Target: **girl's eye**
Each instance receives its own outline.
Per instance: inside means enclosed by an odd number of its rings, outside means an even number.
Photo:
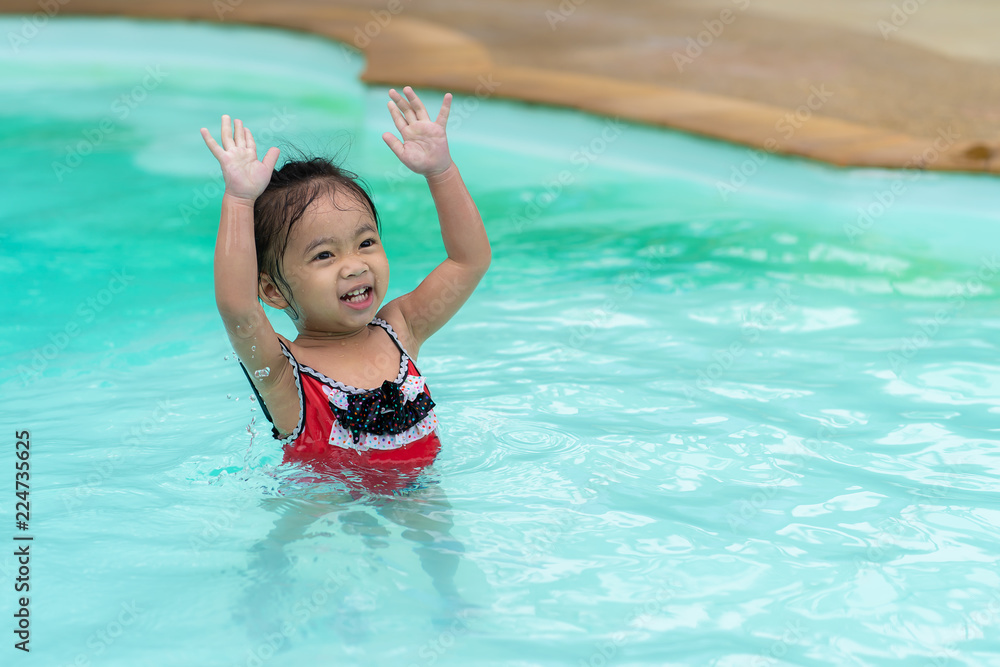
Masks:
[[[332,256],[330,252],[326,251],[324,251],[320,253],[313,259],[325,259]]]
[[[372,239],[367,239],[361,243],[361,248],[370,247],[376,242]],[[369,244],[370,245],[365,245],[365,244]]]

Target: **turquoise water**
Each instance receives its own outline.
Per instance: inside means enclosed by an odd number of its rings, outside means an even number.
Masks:
[[[418,362],[438,401],[444,450],[419,489],[405,496],[351,495],[335,484],[304,484],[284,465],[230,350],[213,304],[212,257],[221,188],[217,165],[197,134],[227,113],[243,118],[258,137],[332,154],[352,139],[346,159],[375,189],[392,269],[391,297],[409,290],[444,256],[431,201],[421,179],[401,173],[379,134],[390,127],[382,90],[359,85],[360,57],[336,44],[287,32],[200,24],[56,19],[18,50],[0,50],[1,273],[9,287],[0,320],[6,461],[14,462],[14,431],[31,430],[31,530],[14,530],[12,464],[0,478],[5,535],[31,534],[31,660],[38,665],[987,665],[1000,663],[997,476],[1000,403],[997,180],[972,176],[835,169],[742,148],[576,113],[458,96],[449,131],[453,152],[484,215],[494,249],[494,265],[467,307],[422,348]],[[6,583],[0,601],[11,659],[16,595]],[[10,547],[0,566],[8,583],[18,568]],[[0,34],[24,29],[20,16],[0,20]],[[271,311],[280,333],[294,335],[286,317]]]

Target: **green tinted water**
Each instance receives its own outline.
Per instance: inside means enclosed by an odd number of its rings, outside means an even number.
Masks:
[[[0,324],[5,360],[0,378],[8,432],[32,431],[32,658],[45,665],[399,665],[579,665],[994,664],[1000,651],[995,488],[998,460],[997,180],[970,176],[843,170],[771,156],[763,161],[746,149],[581,114],[458,96],[449,129],[453,153],[484,216],[495,254],[490,272],[467,307],[421,349],[420,367],[436,394],[444,447],[423,488],[407,497],[347,496],[335,485],[299,483],[284,466],[230,351],[214,306],[211,265],[222,180],[197,131],[229,112],[255,129],[259,146],[276,139],[329,155],[352,139],[346,163],[367,178],[377,196],[392,270],[391,297],[409,290],[444,256],[430,198],[421,179],[401,173],[379,135],[390,127],[382,90],[360,86],[358,57],[316,37],[230,26],[70,19],[52,21],[18,53],[2,52],[0,270],[10,287]],[[0,604],[11,630],[16,601],[9,586]],[[9,582],[17,565],[8,555],[0,563]],[[14,17],[0,22],[4,35],[23,26]],[[280,332],[293,333],[285,316],[271,313]],[[12,499],[13,470],[0,483]]]

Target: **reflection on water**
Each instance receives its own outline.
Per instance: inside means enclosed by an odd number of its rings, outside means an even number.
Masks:
[[[394,562],[391,555],[395,532],[416,556],[437,597],[429,601],[431,627],[442,630],[463,622],[469,612],[478,608],[456,587],[455,576],[466,547],[451,535],[454,524],[451,505],[438,480],[426,473],[405,489],[392,494],[380,494],[321,483],[299,489],[285,496],[262,498],[260,506],[275,517],[270,531],[249,549],[245,588],[232,618],[245,629],[250,642],[260,642],[258,657],[287,648],[299,634],[338,635],[343,646],[362,644],[372,639],[371,618],[388,610],[379,609],[377,587],[384,585],[388,573],[392,589],[413,588],[409,592],[417,596],[423,584],[398,575],[407,565]],[[305,576],[300,569],[311,570]]]
[[[61,636],[37,645],[41,665],[70,665],[132,598],[151,609],[100,655],[100,666],[169,665],[578,665],[929,664],[996,665],[998,612],[996,477],[1000,470],[997,269],[996,179],[923,174],[863,236],[851,238],[843,231],[898,174],[834,169],[773,158],[731,207],[720,202],[715,185],[745,158],[745,150],[633,126],[526,226],[514,219],[602,128],[604,120],[484,100],[453,141],[498,253],[478,292],[432,340],[420,365],[438,388],[443,446],[434,481],[392,497],[302,477],[289,483],[275,442],[256,443],[258,461],[239,466],[253,407],[246,387],[210,297],[217,200],[197,134],[206,110],[240,108],[245,121],[266,124],[276,98],[297,116],[288,139],[358,131],[349,166],[369,175],[384,211],[396,289],[417,285],[442,247],[422,179],[400,180],[370,118],[384,118],[383,95],[363,91],[352,68],[321,66],[344,59],[328,42],[306,51],[302,34],[169,23],[52,20],[15,62],[0,64],[1,136],[11,168],[0,216],[0,272],[14,281],[11,310],[32,316],[0,318],[0,343],[10,358],[0,394],[38,441],[39,538],[48,545],[33,620]],[[148,63],[174,73],[56,188],[51,165],[91,132]],[[89,306],[119,268],[135,280],[99,310]],[[464,614],[466,600],[489,608],[482,618]],[[472,628],[458,639],[443,641],[465,619]],[[247,63],[251,42],[268,58]],[[158,225],[135,224],[137,207]],[[231,54],[247,74],[232,77]],[[287,67],[273,54],[298,54]]]

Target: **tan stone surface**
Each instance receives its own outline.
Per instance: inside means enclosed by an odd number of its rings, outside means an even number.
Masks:
[[[990,0],[630,0],[508,0],[486,3],[452,0],[215,0],[156,0],[140,3],[117,0],[74,0],[62,9],[63,14],[103,14],[216,21],[221,20],[290,28],[318,33],[361,47],[368,60],[365,81],[435,87],[467,92],[483,91],[482,80],[500,82],[493,95],[568,106],[641,121],[838,164],[1000,172],[1000,3]],[[39,12],[36,1],[0,0],[0,12]],[[930,149],[942,132],[959,136],[940,157]]]

